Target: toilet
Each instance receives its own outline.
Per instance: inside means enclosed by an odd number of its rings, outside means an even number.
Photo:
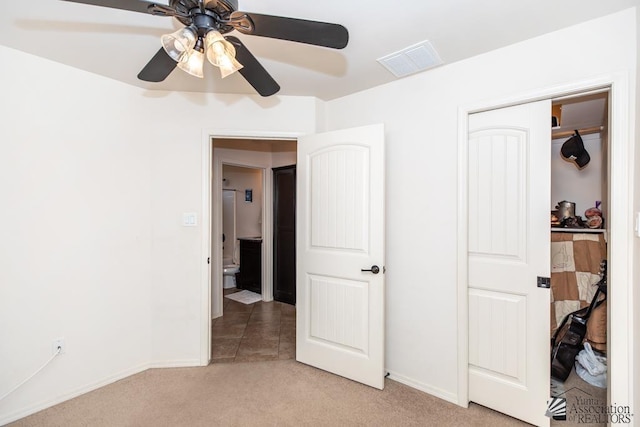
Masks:
[[[223,265],[223,288],[225,289],[236,288],[236,280],[235,276],[239,271],[239,265],[231,262],[233,261],[228,259],[229,263],[225,262]]]
[[[236,275],[239,271],[240,267],[238,260],[239,246],[236,241],[233,250],[233,258],[223,258],[223,288],[225,289],[236,288]]]

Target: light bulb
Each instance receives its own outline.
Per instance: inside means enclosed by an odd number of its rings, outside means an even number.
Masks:
[[[203,78],[203,74],[204,54],[198,50],[192,49],[188,56],[186,60],[178,63],[178,67],[184,71],[194,76],[199,78]]]
[[[179,63],[187,61],[190,54],[189,52],[194,48],[197,40],[197,33],[190,27],[184,27],[170,34],[166,34],[161,37],[161,42],[164,49],[169,56],[174,60]]]
[[[223,78],[244,67],[235,58],[236,52],[234,47],[231,43],[224,39],[222,35],[217,31],[213,30],[208,33],[205,37],[205,49],[208,60],[215,66],[219,67]]]

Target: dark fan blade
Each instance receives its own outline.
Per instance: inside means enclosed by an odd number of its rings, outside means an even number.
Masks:
[[[232,18],[239,18],[243,15],[247,16],[253,24],[252,28],[246,28],[242,23],[234,27],[239,31],[246,34],[273,38],[339,49],[345,48],[348,43],[349,35],[347,30],[343,25],[313,21],[283,17],[258,14],[241,12],[233,12]]]
[[[137,76],[141,80],[151,82],[160,82],[166,79],[175,68],[177,64],[165,51],[162,47],[154,56],[147,64]]]
[[[236,52],[236,59],[244,66],[238,72],[251,84],[261,96],[265,97],[270,96],[276,93],[280,90],[280,86],[269,74],[259,62],[238,38],[232,36],[228,36],[224,38],[234,45]]]
[[[145,1],[135,0],[61,0],[65,1],[85,4],[106,7],[125,10],[143,13],[149,13],[149,7],[154,5],[154,3]]]

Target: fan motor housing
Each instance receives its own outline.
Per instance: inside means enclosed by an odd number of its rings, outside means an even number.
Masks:
[[[210,15],[211,11],[207,11],[205,14],[201,13],[197,13],[192,16],[192,24],[197,28],[198,36],[204,37],[209,30],[213,29],[218,30],[220,26],[215,17]]]
[[[169,0],[169,6],[180,12],[190,17],[182,17],[176,16],[176,19],[184,25],[188,26],[194,24],[200,33],[204,28],[209,29],[215,29],[222,33],[226,33],[232,31],[234,27],[219,22],[220,19],[225,20],[229,20],[231,13],[238,9],[238,0],[213,0],[205,1],[205,14],[200,9],[200,2],[197,0]]]

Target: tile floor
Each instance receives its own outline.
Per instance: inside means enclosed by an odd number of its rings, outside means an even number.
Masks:
[[[253,304],[244,304],[225,298],[223,309],[224,315],[213,320],[212,327],[212,363],[218,363],[241,362],[286,359],[295,359],[295,306],[275,301],[265,303],[261,301]],[[225,290],[225,295],[237,291],[236,289]]]

